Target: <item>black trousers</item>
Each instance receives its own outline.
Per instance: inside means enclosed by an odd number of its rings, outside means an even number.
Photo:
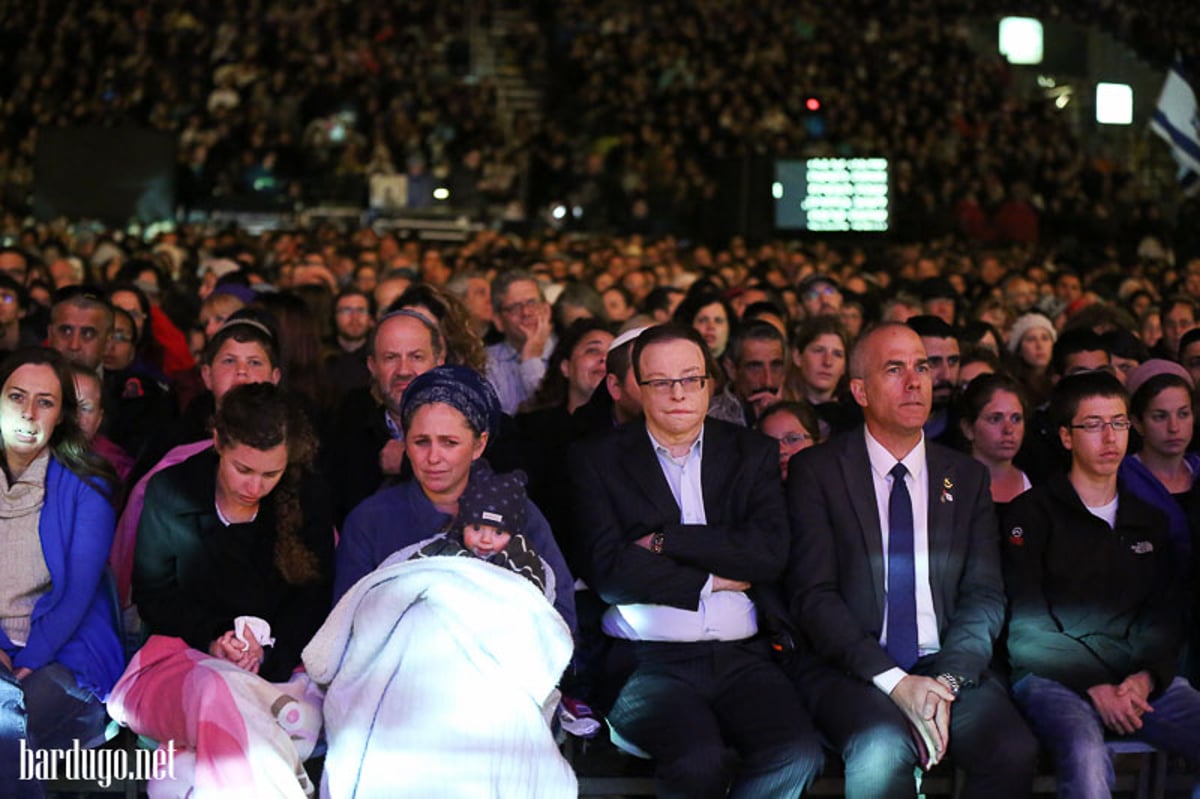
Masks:
[[[848,799],[859,797],[909,799],[916,795],[914,772],[920,757],[906,716],[878,687],[819,663],[809,663],[792,672],[800,698],[832,750],[840,752],[845,763],[845,794]],[[968,774],[964,796],[1003,799],[1014,799],[1030,795],[1037,762],[1037,743],[1000,680],[985,675],[978,686],[964,689],[952,705],[948,753],[955,764]]]
[[[636,669],[622,689],[608,719],[620,735],[649,753],[655,759],[658,796],[696,799],[707,797],[797,797],[818,775],[824,762],[819,738],[786,674],[772,660],[765,640],[753,639],[737,642],[635,643]]]

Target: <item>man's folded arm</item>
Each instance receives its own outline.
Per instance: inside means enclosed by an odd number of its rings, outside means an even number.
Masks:
[[[669,524],[664,526],[663,554],[700,570],[731,579],[754,583],[778,580],[785,568],[789,545],[787,510],[780,482],[777,449],[765,446],[751,451],[743,467],[750,472],[750,493],[746,503],[745,521],[734,525],[695,525]]]
[[[709,578],[709,572],[682,563],[670,557],[654,553],[636,543],[637,539],[664,528],[666,520],[643,520],[632,526],[625,526],[614,509],[618,498],[612,495],[596,464],[595,447],[578,445],[571,450],[569,460],[577,539],[584,554],[587,583],[608,604],[658,604],[691,610],[697,610],[701,591]]]

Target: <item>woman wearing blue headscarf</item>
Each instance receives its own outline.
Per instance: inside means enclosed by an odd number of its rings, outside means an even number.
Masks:
[[[489,437],[495,435],[501,416],[499,402],[490,384],[474,370],[460,365],[444,365],[418,376],[405,391],[401,408],[407,455],[413,470],[413,480],[385,487],[356,507],[347,518],[336,553],[334,602],[393,553],[447,529],[457,512],[459,499],[474,476],[492,472],[483,456]],[[554,605],[571,629],[575,629],[574,582],[544,516],[532,503],[528,503],[526,537],[555,573],[556,597]]]
[[[573,582],[543,515],[513,487],[482,519],[493,524],[524,516],[523,536],[554,576],[553,610],[540,589],[520,574],[474,557],[388,557],[472,518],[472,499],[497,483],[482,455],[500,417],[499,403],[490,384],[470,368],[443,365],[419,376],[405,389],[401,409],[406,454],[414,479],[383,488],[349,513],[337,552],[335,576],[336,607],[303,653],[309,676],[327,689],[324,708],[327,742],[323,796],[366,798],[511,796],[576,797],[576,778],[556,746],[546,719],[559,700],[555,686],[571,658],[574,621]]]

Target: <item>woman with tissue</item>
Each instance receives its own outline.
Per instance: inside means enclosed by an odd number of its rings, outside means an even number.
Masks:
[[[151,783],[150,796],[191,796],[300,797],[314,793],[302,763],[310,755],[320,729],[320,695],[300,668],[300,652],[330,611],[333,528],[327,495],[311,471],[316,441],[302,412],[274,384],[256,383],[236,387],[227,394],[215,418],[214,447],[155,475],[149,483],[137,538],[132,597],[152,636],[131,662],[109,699],[110,715],[175,752],[174,779]]]

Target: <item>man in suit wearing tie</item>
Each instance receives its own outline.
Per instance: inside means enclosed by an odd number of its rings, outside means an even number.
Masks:
[[[1018,797],[1030,794],[1036,763],[1037,744],[1010,700],[1004,685],[987,670],[1004,617],[1005,599],[1000,567],[997,521],[991,503],[987,470],[970,458],[925,441],[922,429],[930,412],[932,392],[930,368],[920,336],[906,326],[888,322],[869,331],[855,345],[850,362],[851,392],[864,411],[865,425],[799,454],[790,462],[787,495],[793,537],[786,584],[792,615],[814,646],[816,655],[793,666],[793,678],[815,722],[846,762],[846,797],[914,797],[914,767],[929,768],[949,752],[970,779],[964,795],[975,797]]]
[[[605,634],[631,642],[636,663],[608,718],[617,733],[655,758],[659,797],[796,797],[819,773],[823,758],[818,738],[785,673],[772,661],[767,636],[760,633],[761,610],[747,592],[780,579],[786,562],[788,536],[786,510],[779,482],[777,445],[759,434],[706,417],[711,386],[702,338],[692,329],[664,324],[640,334],[631,355],[646,417],[576,446],[571,455],[572,488],[588,583],[610,607],[602,620]]]

